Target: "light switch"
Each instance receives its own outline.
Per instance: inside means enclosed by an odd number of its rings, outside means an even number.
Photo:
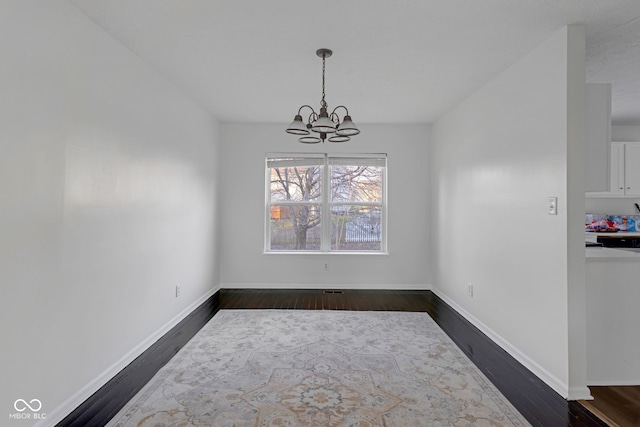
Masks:
[[[557,215],[557,197],[549,197],[548,200],[548,214],[551,215]]]

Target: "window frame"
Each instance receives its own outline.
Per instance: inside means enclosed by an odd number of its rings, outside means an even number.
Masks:
[[[346,255],[350,254],[367,255],[388,255],[388,204],[387,200],[388,186],[387,182],[388,170],[388,158],[387,153],[282,153],[275,152],[265,154],[265,191],[264,254],[293,254]],[[272,205],[287,206],[293,206],[316,205],[320,206],[320,214],[321,240],[319,249],[291,250],[271,250],[271,233]],[[331,234],[332,229],[331,208],[339,205],[362,206],[376,206],[380,208],[380,224],[382,228],[380,235],[380,250],[354,250],[332,249]],[[363,163],[368,159],[375,159],[382,162],[381,169],[381,179],[382,193],[380,202],[339,201],[334,203],[331,199],[331,192],[330,159],[356,159]],[[321,186],[321,195],[318,202],[304,201],[280,201],[272,204],[271,195],[271,170],[270,161],[291,158],[294,163],[299,159],[320,159],[324,161],[320,164]]]

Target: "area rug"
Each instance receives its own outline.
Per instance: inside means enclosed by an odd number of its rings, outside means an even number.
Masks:
[[[136,426],[287,427],[328,427],[501,426],[527,426],[527,422],[472,363],[426,313],[275,310],[222,310],[216,314],[172,360],[108,423],[110,427]]]

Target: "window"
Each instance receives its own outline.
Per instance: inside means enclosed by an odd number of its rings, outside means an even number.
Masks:
[[[322,154],[278,155],[267,155],[266,162],[266,216],[265,251],[270,252],[354,252],[381,253],[386,252],[385,226],[386,210],[386,154],[337,156]]]

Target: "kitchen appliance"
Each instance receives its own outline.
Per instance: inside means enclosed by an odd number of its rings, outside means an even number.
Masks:
[[[597,236],[597,243],[601,243],[603,247],[625,248],[640,248],[640,237],[629,237],[627,236],[623,237],[613,236]]]

